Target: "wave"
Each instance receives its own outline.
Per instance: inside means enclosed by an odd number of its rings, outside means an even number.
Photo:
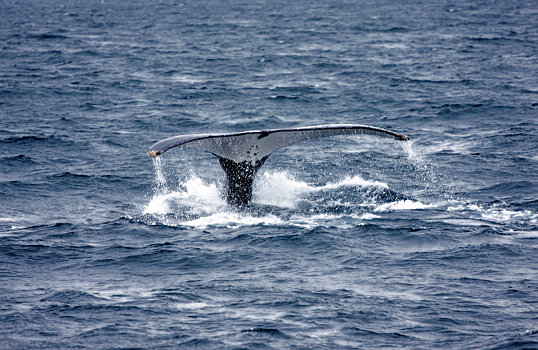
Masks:
[[[61,40],[68,39],[69,37],[64,35],[51,33],[44,33],[40,34],[28,34],[26,37],[30,39],[45,40]]]
[[[30,135],[23,136],[12,136],[2,139],[0,139],[0,143],[5,143],[9,144],[16,143],[21,143],[25,144],[26,143],[43,142],[58,143],[66,141],[64,136],[50,135],[46,136]]]
[[[37,164],[38,162],[33,158],[29,156],[27,156],[23,154],[18,154],[20,155],[1,157],[0,160],[0,164],[2,164],[8,166],[17,166],[33,164]]]

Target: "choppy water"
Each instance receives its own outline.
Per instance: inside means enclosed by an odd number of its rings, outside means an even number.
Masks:
[[[212,349],[352,349],[356,348],[449,349],[538,349],[538,7],[534,1],[195,1],[4,1],[0,1],[0,304],[0,348],[5,349],[53,349],[62,348],[147,349],[207,348]],[[412,141],[405,143],[365,136],[337,137],[302,143],[275,152],[260,171],[255,185],[253,205],[247,210],[231,209],[220,196],[224,174],[213,155],[177,148],[153,161],[145,152],[156,141],[179,134],[296,127],[330,123],[354,123],[381,127],[409,135]]]

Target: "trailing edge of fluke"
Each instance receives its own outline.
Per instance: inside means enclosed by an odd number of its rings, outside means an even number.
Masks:
[[[281,148],[300,142],[313,139],[338,135],[367,134],[391,138],[402,141],[409,140],[408,136],[383,129],[369,126],[358,125],[338,124],[285,129],[278,129],[258,131],[250,131],[235,133],[209,134],[180,135],[165,139],[154,144],[147,153],[153,157],[159,156],[169,149],[178,146],[183,146],[208,152],[216,156],[227,176],[226,193],[226,198],[229,204],[240,206],[248,205],[252,197],[252,186],[254,178],[257,172],[271,153]]]

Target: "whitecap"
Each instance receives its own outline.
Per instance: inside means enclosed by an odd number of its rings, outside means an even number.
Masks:
[[[397,210],[407,210],[426,209],[431,207],[431,205],[426,205],[419,201],[413,201],[406,199],[408,200],[403,200],[379,205],[374,211],[377,212],[385,212]]]
[[[454,202],[453,206],[448,206],[447,211],[460,212],[465,212],[476,215],[482,220],[494,223],[502,224],[509,223],[513,223],[530,224],[534,225],[538,223],[538,214],[529,210],[512,210],[505,208],[503,204],[496,203],[492,205],[471,203]]]
[[[203,229],[209,227],[215,227],[238,228],[244,226],[271,225],[278,225],[283,223],[283,221],[274,215],[267,215],[260,217],[253,216],[247,213],[241,213],[230,211],[225,211],[181,223],[182,225],[194,227],[199,229]]]

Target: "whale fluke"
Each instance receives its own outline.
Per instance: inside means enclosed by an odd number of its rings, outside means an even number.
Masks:
[[[271,153],[281,148],[300,142],[313,139],[338,135],[368,134],[392,138],[398,140],[409,140],[408,136],[383,129],[369,126],[338,124],[285,129],[279,129],[259,131],[250,131],[235,133],[209,134],[180,135],[165,139],[154,144],[147,153],[153,157],[159,156],[169,149],[178,146],[183,146],[208,152],[218,157],[221,166],[226,174],[226,199],[229,204],[241,206],[248,205],[252,197],[252,186],[255,175]]]

